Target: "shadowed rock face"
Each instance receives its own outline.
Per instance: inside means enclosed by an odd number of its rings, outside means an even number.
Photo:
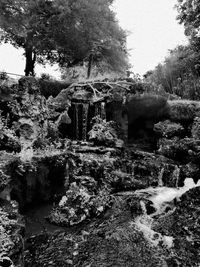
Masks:
[[[129,124],[133,124],[137,119],[151,120],[155,121],[160,120],[167,117],[169,113],[169,107],[167,101],[167,99],[161,96],[157,95],[147,94],[143,94],[145,95],[136,95],[127,100],[126,108],[128,114]]]
[[[106,105],[107,119],[112,120],[118,123],[123,133],[125,141],[127,139],[132,141],[135,139],[147,139],[151,138],[154,134],[153,132],[154,124],[169,117],[169,106],[166,98],[161,96],[149,94],[137,94],[135,95],[130,95],[124,98],[122,96],[118,95],[110,102]]]
[[[169,110],[168,104],[166,99],[160,96],[152,95],[142,95],[140,96],[133,96],[130,100],[126,105],[127,112],[128,116],[128,133],[129,139],[136,138],[141,138],[151,136],[153,135],[153,128],[155,123],[166,118],[168,114]]]

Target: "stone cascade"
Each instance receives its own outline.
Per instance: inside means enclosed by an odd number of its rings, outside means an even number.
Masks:
[[[172,266],[199,266],[200,260],[198,253],[199,242],[200,164],[200,103],[191,101],[169,101],[158,96],[146,94],[136,94],[128,100],[129,88],[125,88],[122,95],[120,91],[109,96],[109,90],[103,95],[101,86],[90,83],[75,85],[63,90],[57,97],[46,100],[41,94],[34,79],[24,78],[13,95],[15,101],[6,102],[10,109],[10,115],[2,115],[0,126],[0,265],[21,267],[66,266],[124,266],[128,267],[151,266],[159,267]],[[133,139],[127,144],[122,136],[129,135]],[[108,87],[114,91],[118,89],[113,82]],[[145,145],[151,143],[149,147]]]
[[[105,102],[89,103],[91,102],[78,102],[72,101],[71,106],[73,117],[71,118],[72,124],[71,126],[73,134],[73,139],[77,140],[86,141],[88,140],[88,133],[91,129],[92,125],[91,123],[93,118],[98,116],[100,118],[104,120],[106,119],[106,117]]]

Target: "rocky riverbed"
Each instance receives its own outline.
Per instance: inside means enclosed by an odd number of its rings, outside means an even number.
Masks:
[[[3,85],[0,92],[0,108],[1,112],[0,125],[0,266],[31,266],[92,266],[186,266],[200,266],[199,244],[200,186],[199,178],[200,168],[200,102],[181,100],[168,100],[162,97],[133,90],[135,85],[126,81],[120,82],[73,85],[61,92],[57,97],[45,99],[41,94],[37,80],[30,78],[22,78],[19,83],[11,86]]]

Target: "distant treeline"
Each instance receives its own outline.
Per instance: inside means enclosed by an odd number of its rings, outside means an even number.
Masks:
[[[178,16],[177,18],[179,22],[184,25],[185,31],[186,36],[188,36],[188,45],[179,45],[174,49],[169,51],[169,55],[165,59],[164,63],[158,64],[154,70],[150,70],[144,75],[145,81],[150,83],[158,90],[164,90],[167,92],[176,94],[183,98],[193,99],[196,100],[200,100],[200,30],[200,16],[199,1],[182,0],[178,0],[176,7],[178,12]]]

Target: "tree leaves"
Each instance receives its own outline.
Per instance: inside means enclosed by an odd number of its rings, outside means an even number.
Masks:
[[[26,49],[27,45],[32,45],[32,49],[37,55],[37,62],[42,63],[49,61],[52,63],[56,62],[63,66],[70,66],[87,61],[90,55],[93,54],[93,58],[95,62],[106,61],[111,65],[114,61],[114,57],[121,58],[121,63],[124,67],[127,66],[126,47],[126,33],[120,27],[116,21],[115,14],[111,11],[110,6],[113,0],[56,0],[0,0],[0,28],[4,31],[2,39],[6,42],[11,42],[14,46]]]

